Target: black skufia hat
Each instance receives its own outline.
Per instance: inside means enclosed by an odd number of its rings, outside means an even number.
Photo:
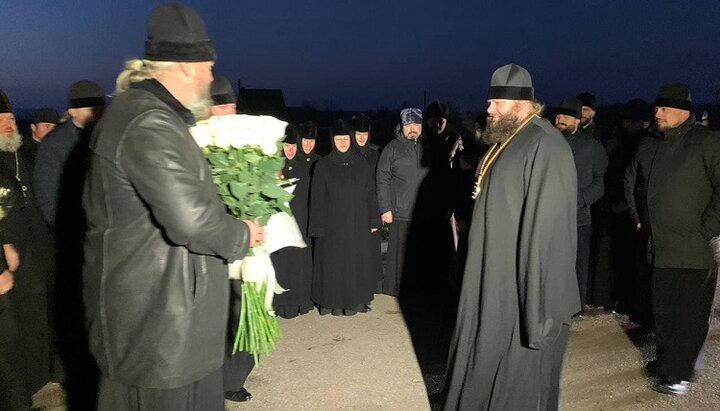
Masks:
[[[9,99],[3,90],[0,90],[0,113],[11,113],[12,111],[12,106],[9,100]]]
[[[350,125],[346,120],[342,119],[338,119],[333,122],[331,127],[330,132],[331,137],[342,135],[347,135],[349,136],[352,132]]]
[[[100,107],[105,105],[104,94],[101,88],[95,82],[87,80],[80,80],[71,85],[68,98],[69,100],[69,108],[96,107]]]
[[[352,117],[351,121],[352,125],[352,129],[357,132],[369,132],[371,127],[371,118],[363,113]]]
[[[185,62],[191,62],[212,61],[216,60],[216,52],[206,30],[206,25],[200,16],[192,8],[178,4],[163,4],[154,9],[147,21],[147,39],[145,43],[145,50],[144,59],[156,61]]]
[[[283,143],[288,144],[296,144],[298,139],[297,136],[297,127],[292,124],[288,124],[286,127],[284,141],[283,139]]]
[[[45,108],[39,109],[33,112],[32,124],[45,123],[58,124],[59,120],[59,115],[54,109],[50,108]]]
[[[214,106],[215,105],[232,104],[238,102],[235,94],[231,83],[227,77],[223,76],[215,76],[213,81],[211,85],[211,94]]]
[[[557,112],[558,115],[566,115],[571,116],[577,119],[582,119],[582,108],[583,104],[578,98],[574,97],[568,97],[563,100],[558,107]]]
[[[314,140],[317,136],[317,125],[311,121],[303,123],[298,126],[298,137],[302,139],[310,139]]]
[[[584,106],[589,107],[593,110],[597,109],[596,108],[596,97],[592,94],[587,92],[583,92],[576,97],[581,101],[583,107]]]
[[[447,105],[438,101],[432,103],[427,107],[425,117],[426,119],[435,118],[443,118],[447,119],[449,116],[449,110]]]
[[[624,104],[621,111],[620,116],[623,119],[641,121],[651,121],[653,116],[653,109],[650,104],[641,98],[637,98],[629,101]]]
[[[529,72],[521,66],[514,64],[509,64],[496,69],[491,78],[491,83],[488,95],[488,99],[527,100],[534,100],[534,90]]]
[[[687,85],[680,83],[673,83],[662,86],[655,101],[655,107],[669,107],[688,111],[691,109],[692,101],[691,95]]]

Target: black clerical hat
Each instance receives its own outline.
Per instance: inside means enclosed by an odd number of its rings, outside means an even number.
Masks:
[[[447,105],[438,101],[432,103],[427,107],[426,111],[425,118],[429,119],[430,118],[443,118],[447,119],[449,116],[449,110]]]
[[[95,82],[87,80],[80,80],[71,85],[68,98],[70,108],[95,107],[105,106],[104,95],[102,89]]]
[[[561,102],[557,110],[557,114],[561,114],[571,116],[577,119],[582,119],[582,108],[583,104],[578,98],[574,97],[568,97]]]
[[[354,130],[357,132],[369,132],[371,127],[371,121],[370,117],[364,114],[360,114],[351,118],[353,131]]]
[[[237,99],[232,86],[231,82],[224,76],[215,76],[215,77],[211,85],[211,94],[213,101],[213,105],[219,105],[236,103]]]
[[[521,66],[514,64],[509,64],[496,69],[492,76],[488,99],[526,100],[534,100],[534,90],[529,72]]]
[[[334,137],[340,135],[350,135],[352,131],[350,125],[346,120],[342,119],[338,119],[333,122],[330,132],[330,135]]]
[[[296,144],[298,139],[297,138],[297,127],[292,124],[288,124],[286,127],[284,141],[283,139],[283,143],[290,144]]]
[[[298,126],[298,137],[304,139],[316,139],[317,135],[317,125],[311,121],[303,123]]]
[[[2,89],[1,91],[0,89],[0,113],[8,113],[12,112],[12,106],[7,96]]]
[[[59,115],[54,109],[50,108],[39,109],[34,111],[32,121],[33,124],[43,123],[47,123],[58,124],[59,120]]]
[[[582,102],[582,106],[589,107],[594,110],[596,109],[596,97],[592,94],[587,92],[583,92],[578,95],[577,98]]]

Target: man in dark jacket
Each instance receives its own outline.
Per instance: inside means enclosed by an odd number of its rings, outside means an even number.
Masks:
[[[657,377],[652,388],[666,394],[679,395],[686,393],[688,382],[696,378],[696,368],[700,352],[708,332],[708,323],[716,282],[716,265],[709,242],[720,235],[720,139],[714,132],[696,124],[691,114],[691,99],[687,85],[676,83],[663,86],[655,102],[655,117],[659,136],[644,138],[639,144],[636,155],[626,173],[625,192],[636,227],[649,234],[648,261],[652,266],[652,300],[657,346],[657,360],[648,365],[648,370]]]
[[[144,60],[130,60],[118,78],[117,96],[97,125],[90,144],[90,162],[83,197],[89,228],[85,240],[84,292],[90,336],[90,346],[101,372],[98,402],[99,410],[224,410],[222,375],[228,307],[228,283],[226,262],[239,259],[263,236],[262,229],[253,222],[240,222],[228,214],[218,195],[206,159],[188,131],[197,119],[209,116],[211,71],[216,55],[202,19],[193,9],[177,4],[159,5],[149,17]]]
[[[577,226],[578,234],[577,239],[576,272],[582,308],[585,304],[589,271],[590,243],[592,235],[592,228],[590,211],[591,205],[602,196],[604,189],[603,179],[607,166],[607,157],[601,144],[597,141],[579,131],[582,103],[577,98],[569,97],[562,101],[558,109],[555,121],[555,126],[565,137],[572,151],[577,171],[578,192],[577,217]],[[582,314],[583,308],[578,314]]]
[[[32,161],[33,167],[38,147],[42,141],[57,125],[59,121],[59,115],[54,109],[49,108],[35,110],[33,113],[32,123],[30,125],[30,135],[24,139],[23,144],[20,149],[20,152]]]
[[[82,190],[87,166],[88,144],[93,127],[101,115],[105,105],[103,92],[97,84],[88,80],[80,80],[71,85],[68,98],[69,104],[66,121],[54,129],[39,146],[34,169],[35,192],[39,207],[47,224],[52,228],[57,252],[54,276],[49,283],[53,317],[57,334],[58,351],[65,371],[64,381],[70,408],[81,408],[83,403],[94,401],[96,394],[90,387],[97,387],[97,372],[87,345],[82,299],[83,237],[86,229],[84,213],[81,202]],[[55,376],[62,381],[62,376]]]
[[[389,225],[389,240],[387,258],[387,267],[382,286],[382,293],[394,296],[400,295],[402,275],[404,269],[406,241],[415,206],[418,191],[428,171],[427,166],[422,163],[424,134],[422,132],[422,111],[417,108],[406,108],[400,112],[401,121],[395,129],[395,139],[388,143],[381,153],[376,172],[377,195],[382,222]]]
[[[651,133],[649,129],[653,114],[652,105],[641,99],[633,99],[624,104],[620,114],[621,126],[618,143],[608,157],[608,167],[604,178],[605,188],[603,196],[596,204],[596,211],[593,222],[592,281],[588,289],[588,302],[597,306],[602,306],[630,316],[631,321],[651,326],[649,269],[636,257],[641,247],[640,234],[633,225],[625,195],[624,182],[625,171],[634,156],[640,141]]]

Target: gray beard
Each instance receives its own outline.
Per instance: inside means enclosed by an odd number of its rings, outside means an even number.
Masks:
[[[495,121],[489,122],[486,129],[482,134],[482,139],[486,144],[491,145],[504,142],[516,131],[520,124],[519,119],[515,116],[502,118]]]
[[[4,135],[0,137],[0,151],[7,152],[15,152],[21,147],[22,143],[22,137],[17,130],[11,135]]]
[[[209,119],[211,115],[211,108],[213,104],[209,89],[203,90],[202,94],[196,95],[189,103],[187,108],[191,111],[197,121]]]

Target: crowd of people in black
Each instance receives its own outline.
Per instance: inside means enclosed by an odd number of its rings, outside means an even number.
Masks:
[[[689,87],[678,83],[663,85],[653,105],[637,98],[622,105],[619,124],[597,124],[595,96],[587,92],[563,100],[553,112],[554,129],[542,117],[542,107],[535,101],[529,72],[510,64],[492,75],[488,112],[474,118],[474,136],[461,136],[449,123],[449,106],[438,101],[425,108],[403,108],[392,140],[382,149],[374,144],[373,120],[364,113],[329,124],[330,153],[323,157],[314,152],[319,126],[312,121],[288,125],[283,143],[284,178],[296,181],[290,206],[308,248],[285,248],[271,255],[280,285],[289,291],[274,297],[276,314],[288,319],[317,310],[322,315],[350,316],[369,311],[375,294],[387,294],[403,301],[437,299],[457,322],[448,378],[446,409],[468,409],[480,403],[492,408],[513,402],[496,389],[483,390],[483,373],[504,376],[491,384],[514,384],[506,366],[483,361],[483,372],[458,369],[473,351],[499,346],[498,333],[483,334],[489,319],[508,325],[509,359],[535,361],[522,350],[550,351],[554,359],[540,366],[560,372],[570,313],[580,319],[589,305],[621,314],[657,333],[658,359],[647,367],[656,378],[655,390],[682,395],[694,378],[715,290],[720,221],[720,140],[711,125],[695,121]],[[182,82],[185,74],[205,87],[213,101],[207,115],[236,114],[236,96],[227,77],[212,78],[210,67],[215,55],[199,15],[185,6],[165,5],[153,12],[144,61],[129,62],[118,80],[115,101],[107,108],[103,91],[93,81],[81,80],[70,86],[67,110],[61,118],[53,109],[36,110],[28,137],[20,135],[9,98],[0,91],[0,231],[4,251],[0,279],[0,409],[28,410],[31,396],[50,381],[63,383],[72,409],[138,409],[140,401],[176,409],[210,409],[218,405],[213,386],[220,385],[226,399],[243,402],[253,398],[243,385],[254,364],[251,355],[231,352],[242,286],[240,280],[217,280],[223,264],[241,258],[264,233],[255,223],[230,221],[207,175],[205,161],[186,129],[204,114],[195,99],[203,87]],[[541,278],[547,270],[573,274],[571,281],[560,275],[559,290],[549,291]],[[178,18],[197,28],[173,48],[182,26],[173,25]],[[471,395],[457,390],[464,380],[481,387]],[[549,410],[557,406],[557,396],[541,394]],[[387,230],[387,252],[383,263],[381,248],[383,230]],[[491,276],[509,270],[518,276],[516,280]],[[462,339],[477,334],[477,343]]]

